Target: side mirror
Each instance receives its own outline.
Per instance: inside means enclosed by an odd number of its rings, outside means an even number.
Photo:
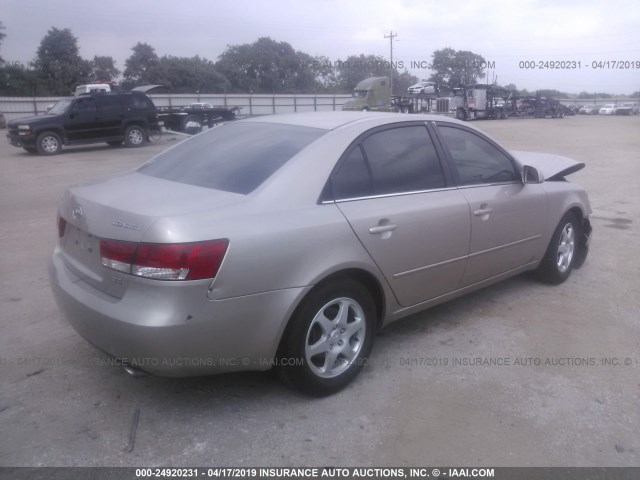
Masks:
[[[543,182],[544,178],[541,172],[540,172],[534,167],[528,165],[524,165],[521,172],[522,180],[522,184],[538,184]]]

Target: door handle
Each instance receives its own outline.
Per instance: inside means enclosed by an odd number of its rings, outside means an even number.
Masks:
[[[493,209],[491,208],[483,208],[481,209],[475,210],[474,213],[475,216],[481,216],[486,215],[492,212]]]
[[[369,233],[372,234],[380,234],[393,231],[398,228],[396,224],[387,224],[385,225],[380,225],[374,226],[369,228]]]

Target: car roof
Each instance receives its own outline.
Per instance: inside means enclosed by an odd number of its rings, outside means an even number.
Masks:
[[[356,112],[328,111],[326,112],[311,112],[268,115],[253,117],[240,121],[242,122],[277,123],[332,130],[342,127],[349,124],[360,123],[368,123],[370,127],[398,122],[417,121],[445,121],[456,123],[465,124],[464,123],[443,115],[414,114],[410,115],[398,113],[382,112]]]

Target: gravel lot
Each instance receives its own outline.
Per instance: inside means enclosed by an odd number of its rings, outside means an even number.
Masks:
[[[270,373],[250,373],[187,379],[133,378],[117,367],[98,364],[105,358],[65,324],[52,298],[45,269],[56,238],[55,215],[57,201],[67,185],[136,166],[176,141],[165,141],[136,150],[98,146],[70,149],[55,158],[32,156],[0,139],[0,241],[2,246],[0,263],[0,465],[9,466],[361,466],[444,465],[459,466],[640,466],[640,260],[638,255],[640,208],[640,117],[585,117],[539,120],[480,121],[473,123],[510,148],[558,153],[584,161],[588,167],[570,177],[588,189],[594,210],[591,253],[585,265],[564,284],[553,288],[521,276],[393,324],[378,335],[370,364],[349,388],[330,398],[310,399],[285,388]],[[140,411],[135,448],[126,452],[135,409]],[[482,365],[490,359],[503,365]]]

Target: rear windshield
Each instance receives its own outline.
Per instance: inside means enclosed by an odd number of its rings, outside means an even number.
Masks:
[[[180,183],[243,194],[248,194],[259,186],[291,158],[312,142],[324,134],[326,130],[314,128],[268,123],[230,123],[198,135],[161,154],[138,169],[140,173]]]

